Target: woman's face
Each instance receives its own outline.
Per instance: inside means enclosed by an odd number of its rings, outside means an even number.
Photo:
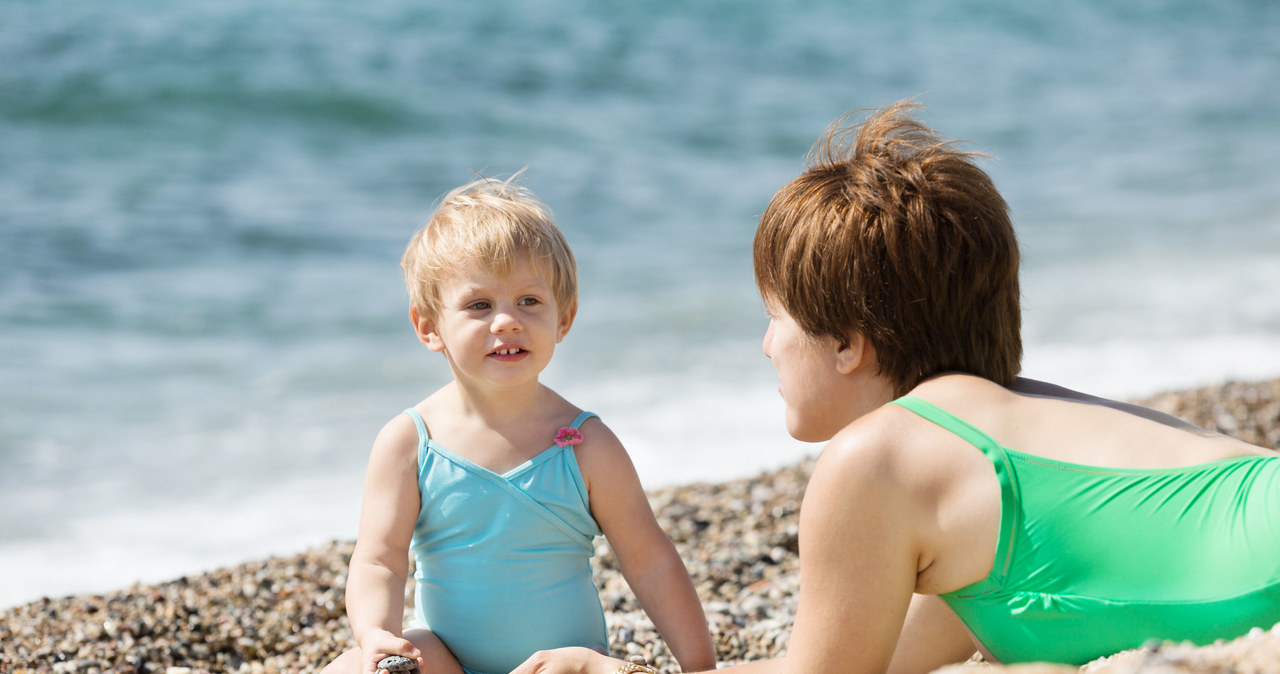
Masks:
[[[763,352],[773,362],[780,381],[779,391],[786,405],[786,422],[788,433],[800,441],[817,442],[828,440],[848,422],[844,414],[849,402],[841,386],[846,380],[839,372],[837,358],[840,347],[832,337],[815,337],[806,333],[784,309],[775,302],[766,301],[770,323],[763,340]]]

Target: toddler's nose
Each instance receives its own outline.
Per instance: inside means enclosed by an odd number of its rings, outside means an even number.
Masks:
[[[495,314],[491,325],[494,332],[505,332],[519,330],[521,326],[520,322],[511,311],[501,310]]]

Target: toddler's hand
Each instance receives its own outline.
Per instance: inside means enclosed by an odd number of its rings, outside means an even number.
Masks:
[[[378,663],[388,656],[401,656],[415,660],[420,672],[423,664],[419,650],[409,641],[387,631],[380,630],[366,634],[360,645],[362,664],[361,671],[365,674],[378,674]]]
[[[384,658],[377,663],[377,667],[379,674],[385,673],[394,674],[421,674],[421,662],[411,658],[395,655],[391,655]]]

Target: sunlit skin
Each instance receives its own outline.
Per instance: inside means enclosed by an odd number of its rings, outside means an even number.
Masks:
[[[559,306],[549,279],[527,256],[519,256],[505,274],[479,259],[460,265],[439,289],[440,308],[433,318],[411,309],[410,316],[419,339],[429,350],[446,356],[454,379],[413,407],[428,421],[433,440],[480,467],[501,475],[545,451],[559,428],[582,411],[538,381],[539,377],[573,324],[577,306]],[[443,642],[427,629],[412,628],[401,631],[409,548],[421,501],[417,478],[418,435],[412,419],[402,413],[387,423],[376,438],[368,466],[359,533],[349,572],[347,592],[348,613],[359,647],[346,652],[325,669],[326,674],[375,673],[377,661],[388,654],[416,658],[426,671],[460,674],[459,664]],[[715,665],[704,614],[686,570],[671,541],[657,524],[635,469],[622,444],[602,421],[593,417],[581,426],[582,441],[572,449],[587,490],[590,511],[613,549],[626,580],[679,661],[690,671]]]
[[[1058,506],[1073,493],[1053,464],[1075,464],[1074,475],[1095,476],[1117,469],[1160,471],[1256,455],[1268,475],[1280,474],[1274,453],[1137,406],[1098,398],[1018,376],[1022,356],[1019,254],[1007,203],[973,158],[914,118],[916,103],[901,100],[852,125],[848,115],[838,118],[811,149],[806,170],[775,193],[759,222],[752,248],[755,276],[770,318],[761,348],[776,369],[788,433],[801,441],[825,443],[805,489],[799,521],[799,599],[784,657],[722,669],[750,674],[921,673],[994,651],[1013,659],[1031,658],[1057,640],[1060,657],[1079,660],[1114,645],[1151,638],[1150,624],[1114,625],[1109,639],[1062,640],[1057,630],[1099,622],[1091,611],[1119,618],[1126,610],[1128,572],[1106,563],[1127,552],[1113,542],[1152,521],[1103,492],[1116,521],[1104,546],[1073,546],[1070,535],[1102,510],[1083,503],[1075,510]],[[1065,571],[1058,575],[1065,590],[1042,584],[1039,562],[1008,556],[996,570],[996,550],[1016,547],[1020,525],[1062,545],[1036,550],[1108,576],[1102,582]],[[582,648],[538,652],[513,674],[612,674],[622,663]],[[1077,602],[1050,622],[1017,607],[1026,587],[1041,600],[1113,583],[1092,609]],[[1229,591],[1260,599],[1243,619],[1269,621],[1275,610],[1265,599],[1274,568],[1259,564],[1256,577],[1238,573]],[[1000,449],[1015,450],[1044,486],[1061,479],[1063,491],[1037,490],[1043,501],[1019,499],[1016,466]],[[1238,555],[1265,548],[1271,560],[1280,542],[1264,516],[1255,537],[1242,535]],[[1198,599],[1194,591],[1167,587],[1175,602],[1156,586],[1156,602],[1170,619]],[[1181,554],[1190,563],[1175,572],[1189,579],[1215,576],[1212,561]],[[1261,496],[1226,494],[1256,511],[1272,513],[1274,493],[1260,489]],[[957,593],[967,587],[991,600],[991,611],[971,611],[976,597]],[[985,579],[1017,596],[1011,599],[972,586]],[[1189,630],[1218,635],[1217,626],[1186,621]],[[972,635],[952,606],[974,621]]]
[[[463,398],[484,398],[504,392],[529,395],[538,389],[530,386],[550,361],[556,347],[570,330],[576,313],[576,306],[562,308],[558,306],[550,283],[526,256],[520,256],[508,274],[499,274],[480,260],[469,261],[440,287],[440,311],[434,319],[420,315],[415,308],[411,314],[419,339],[428,349],[446,355]]]
[[[785,421],[788,432],[796,439],[808,442],[826,441],[852,420],[844,410],[843,401],[832,398],[828,392],[842,372],[847,372],[855,357],[854,346],[838,344],[832,337],[815,337],[806,334],[793,318],[773,302],[766,302],[769,324],[763,339],[762,350],[774,365],[779,377],[779,393],[787,403]]]
[[[988,459],[961,438],[901,408],[885,405],[896,397],[894,385],[880,373],[872,344],[855,333],[844,342],[805,334],[782,308],[769,304],[770,322],[761,346],[777,370],[789,433],[800,440],[826,442],[805,492],[800,521],[801,589],[786,657],[718,670],[756,674],[843,672],[918,673],[965,660],[982,647],[938,595],[963,588],[991,574],[1000,522],[1000,487]],[[1194,465],[1236,456],[1268,455],[1266,450],[1196,428],[1153,411],[1091,397],[1048,384],[1021,378],[1009,389],[979,377],[950,372],[927,379],[910,392],[975,423],[1002,444],[1024,448],[1059,461],[1130,468],[1155,468]],[[583,648],[538,653],[513,674],[612,674],[621,663]]]

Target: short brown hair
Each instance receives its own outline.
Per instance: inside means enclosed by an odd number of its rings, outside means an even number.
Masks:
[[[762,217],[754,241],[754,268],[758,288],[767,301],[776,301],[810,336],[830,336],[845,344],[854,332],[864,335],[876,349],[879,369],[892,380],[900,396],[928,377],[946,371],[968,372],[1008,386],[1018,375],[1022,350],[1020,330],[1019,252],[1007,205],[986,173],[975,165],[972,152],[961,152],[911,115],[920,107],[905,100],[870,115],[860,126],[848,126],[849,113],[834,122],[809,153],[807,170],[775,194]]]
[[[577,305],[576,261],[569,246],[547,207],[530,190],[514,183],[518,173],[505,180],[483,178],[454,189],[443,197],[439,206],[426,223],[411,239],[402,258],[402,266],[411,304],[423,317],[436,318],[439,308],[439,287],[443,280],[453,274],[469,260],[482,260],[501,275],[509,272],[520,254],[529,254],[535,270],[547,276],[562,314]]]

